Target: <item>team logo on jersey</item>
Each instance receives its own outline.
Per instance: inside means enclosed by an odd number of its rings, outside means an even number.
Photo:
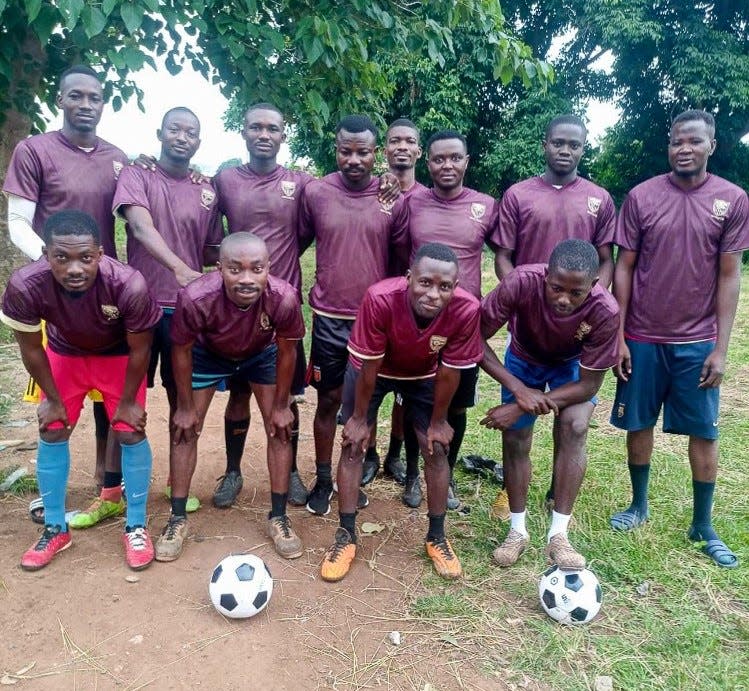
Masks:
[[[382,201],[380,203],[380,211],[387,215],[392,215],[392,210],[395,204],[395,201],[386,202]]]
[[[118,308],[114,305],[101,305],[101,310],[105,317],[109,321],[113,321],[120,318],[120,313]]]
[[[260,313],[260,326],[262,331],[268,331],[272,329],[272,326],[270,318],[268,314],[264,312]]]
[[[296,187],[296,183],[292,181],[281,181],[281,195],[283,199],[293,200]]]
[[[115,180],[117,180],[121,171],[123,168],[123,163],[116,161],[113,160],[112,162]]]
[[[470,210],[471,219],[477,221],[481,219],[485,214],[486,208],[486,204],[480,203],[475,202],[471,203]]]
[[[201,191],[201,206],[206,209],[210,209],[211,205],[215,199],[216,195],[214,191],[210,189],[203,188]]]
[[[431,337],[429,343],[430,351],[433,353],[437,353],[446,345],[447,341],[447,337],[435,335]]]
[[[314,381],[319,383],[321,380],[321,370],[320,366],[315,365],[314,367],[313,365],[312,372]]]
[[[587,212],[592,215],[596,217],[600,207],[603,199],[588,196],[587,199]]]
[[[574,336],[575,339],[581,341],[590,333],[592,329],[591,325],[584,321],[580,323],[580,324]]]
[[[724,200],[718,199],[714,199],[713,202],[712,213],[712,217],[720,221],[724,220],[726,216],[730,206],[730,202]]]
[[[625,411],[625,404],[621,403],[619,403],[617,407],[617,417],[620,418],[624,417]]]

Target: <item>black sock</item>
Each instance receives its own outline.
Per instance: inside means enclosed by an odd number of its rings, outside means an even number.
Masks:
[[[176,497],[172,496],[171,501],[171,511],[174,516],[182,517],[186,517],[186,509],[187,497]]]
[[[279,493],[271,492],[271,510],[269,518],[273,518],[283,516],[286,514],[287,497],[287,493]]]
[[[367,449],[365,456],[365,461],[374,463],[375,462],[379,464],[379,457],[376,446],[372,446]]]
[[[388,458],[399,458],[400,456],[403,444],[403,439],[399,438],[392,434],[391,433],[390,440],[387,455]]]
[[[249,418],[242,420],[230,420],[224,417],[224,424],[226,455],[227,459],[226,472],[240,472],[240,466],[250,422]]]
[[[426,540],[432,542],[441,542],[445,537],[444,523],[446,514],[443,514],[437,515],[428,515],[429,527]]]
[[[106,409],[103,402],[99,401],[93,403],[93,413],[95,424],[95,435],[97,439],[106,440],[108,435],[110,423],[106,411]]]
[[[115,472],[105,471],[104,477],[103,488],[110,488],[119,487],[122,482],[122,472]]]
[[[407,483],[418,477],[419,473],[419,449],[418,438],[411,424],[407,421],[404,430],[404,440],[406,455],[406,467]]]
[[[316,471],[317,479],[321,484],[332,485],[332,463],[316,463]]]
[[[448,409],[447,421],[454,430],[453,438],[449,446],[448,461],[451,471],[456,465],[458,455],[460,451],[465,433],[467,422],[467,415],[465,411],[456,414]]]
[[[291,472],[298,472],[297,461],[298,446],[299,434],[299,413],[297,401],[293,401],[290,406],[294,418],[292,423],[290,439],[292,450],[292,459]]]
[[[638,465],[628,464],[628,468],[631,481],[633,494],[632,505],[642,514],[647,513],[648,499],[648,486],[649,480],[650,464]]]
[[[339,522],[340,526],[344,528],[348,531],[351,536],[351,541],[356,544],[356,531],[355,526],[356,512],[352,513],[339,513]]]
[[[693,514],[692,525],[700,534],[701,539],[705,540],[718,539],[718,535],[712,527],[711,516],[715,483],[698,481],[693,480]]]

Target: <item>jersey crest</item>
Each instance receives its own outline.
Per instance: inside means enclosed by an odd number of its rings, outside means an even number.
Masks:
[[[430,337],[429,345],[431,353],[437,353],[446,345],[447,341],[447,337],[436,335]]]
[[[591,325],[584,321],[580,323],[580,324],[574,336],[575,340],[581,341],[590,333],[592,329]]]
[[[477,221],[481,219],[485,214],[486,209],[486,205],[482,203],[475,202],[471,204],[470,209],[471,219]]]
[[[101,310],[103,314],[108,321],[112,321],[116,320],[120,318],[120,313],[118,308],[114,305],[101,305]]]
[[[112,162],[115,180],[119,179],[119,175],[124,166],[122,165],[124,164],[119,161],[113,160]]]
[[[281,181],[281,195],[283,199],[294,200],[294,195],[296,188],[296,183],[293,181]]]
[[[203,188],[201,191],[201,206],[206,209],[210,209],[211,205],[215,199],[216,195],[214,191],[210,189]]]
[[[712,213],[712,217],[717,220],[721,221],[725,219],[730,206],[730,202],[724,200],[718,199],[714,199],[713,202]]]
[[[587,199],[587,212],[592,215],[596,217],[602,202],[602,198],[593,197],[589,196]]]
[[[262,331],[268,331],[272,329],[272,326],[270,318],[268,314],[264,312],[260,313],[260,326]]]

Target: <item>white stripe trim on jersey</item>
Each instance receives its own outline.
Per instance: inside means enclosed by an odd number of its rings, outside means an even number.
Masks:
[[[2,322],[13,330],[25,333],[32,333],[41,331],[42,327],[41,321],[35,325],[30,325],[13,319],[0,311],[0,320]]]
[[[578,366],[589,371],[605,371],[611,369],[611,367],[615,366],[615,365],[610,366],[610,367],[598,368],[591,367],[583,365],[580,362]]]
[[[470,369],[478,366],[478,363],[473,363],[466,365],[458,365],[452,364],[442,361],[441,364],[448,367],[456,369]]]
[[[381,354],[377,355],[365,355],[355,350],[348,344],[347,349],[354,357],[365,360],[375,360],[380,359],[385,357],[385,351]]]
[[[313,307],[311,307],[312,312],[321,316],[337,319],[347,320],[351,321],[355,321],[356,316],[343,315],[331,313],[319,310]]]
[[[409,377],[401,377],[389,375],[378,373],[378,377],[385,379],[391,380],[406,381],[414,381],[430,379],[435,377],[436,373],[426,375]]]

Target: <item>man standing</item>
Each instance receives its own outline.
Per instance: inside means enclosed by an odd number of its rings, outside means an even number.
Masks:
[[[343,416],[345,421],[341,458],[338,466],[339,524],[334,543],[326,553],[321,568],[321,577],[327,581],[340,581],[348,572],[356,553],[356,527],[357,492],[362,472],[362,457],[374,425],[378,408],[384,396],[391,391],[400,394],[413,422],[425,462],[429,526],[425,543],[426,551],[439,575],[450,580],[462,576],[461,565],[445,535],[445,519],[449,473],[447,450],[452,438],[452,430],[447,420],[447,408],[457,388],[461,369],[475,366],[482,354],[479,332],[479,304],[476,298],[458,287],[458,261],[454,253],[444,245],[432,243],[421,246],[406,277],[386,279],[370,287],[361,303],[348,346],[352,357],[345,374]]]
[[[94,388],[101,392],[116,440],[121,446],[122,468],[128,489],[126,525],[122,540],[128,565],[135,570],[147,567],[153,559],[153,546],[146,530],[146,507],[152,459],[145,433],[145,381],[153,329],[161,314],[139,272],[103,255],[95,219],[82,212],[72,210],[53,213],[45,222],[44,258],[14,272],[4,295],[0,320],[14,331],[25,367],[41,388],[44,396],[38,410],[40,436],[36,475],[44,505],[45,527],[40,540],[22,556],[21,567],[27,570],[41,569],[72,543],[65,519],[65,498],[70,463],[69,438],[78,419],[86,393]],[[41,321],[47,321],[48,345],[46,352],[42,345]]]
[[[726,355],[738,301],[742,250],[749,248],[749,204],[745,191],[707,171],[707,163],[716,146],[714,118],[708,112],[693,110],[681,113],[673,121],[669,135],[668,156],[671,173],[654,177],[635,187],[626,198],[619,219],[616,242],[620,246],[613,289],[623,315],[619,363],[615,370],[619,380],[611,418],[612,424],[627,431],[627,454],[634,499],[629,507],[610,518],[614,530],[632,531],[648,519],[648,483],[653,444],[653,429],[663,405],[663,432],[687,435],[693,490],[693,519],[687,535],[690,540],[704,542],[703,551],[720,567],[735,568],[739,559],[714,531],[711,516],[718,461],[718,427],[719,389],[725,370]]]

